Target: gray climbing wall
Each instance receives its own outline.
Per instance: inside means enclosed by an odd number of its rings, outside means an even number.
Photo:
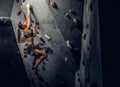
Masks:
[[[77,39],[79,35],[76,37],[68,38],[68,35],[67,37],[64,35],[69,34],[70,37],[71,37],[71,33],[69,29],[68,31],[70,32],[64,34],[67,28],[65,27],[66,25],[61,21],[66,20],[65,24],[66,23],[71,20],[64,18],[64,11],[68,11],[68,10],[73,8],[74,7],[70,8],[71,4],[66,5],[65,3],[61,3],[60,3],[56,1],[57,5],[58,5],[58,9],[53,9],[50,5],[49,7],[49,2],[46,0],[26,0],[25,4],[29,3],[33,6],[33,10],[36,16],[39,21],[41,27],[42,28],[38,29],[39,34],[34,38],[34,43],[36,44],[39,42],[41,42],[40,39],[41,36],[45,41],[47,43],[43,45],[45,46],[49,46],[51,51],[49,52],[48,53],[48,57],[44,60],[42,62],[39,66],[38,69],[38,75],[35,74],[32,69],[34,58],[34,57],[29,55],[26,57],[24,57],[24,55],[23,51],[25,43],[20,44],[19,46],[20,52],[22,56],[22,59],[24,63],[28,78],[29,78],[30,83],[31,87],[40,87],[41,85],[47,87],[61,87],[59,86],[68,87],[74,87],[75,83],[74,81],[75,77],[75,73],[77,70],[79,66],[77,66],[78,64],[75,59],[76,58],[79,60],[80,60],[80,52],[79,50],[78,55],[79,56],[75,57],[67,47],[66,44],[66,40],[76,39],[78,42],[77,46],[80,47],[78,44],[79,44],[80,44],[80,40]],[[14,4],[11,17],[12,23],[12,24],[14,28],[15,35],[18,35],[16,34],[17,30],[17,25],[20,20],[24,20],[24,17],[22,12],[20,16],[18,16],[16,15],[20,8],[21,2],[19,3],[14,2]],[[49,41],[45,38],[44,34],[47,34],[51,36],[52,38],[53,39]],[[80,31],[76,29],[75,33],[73,32],[74,36],[78,31],[78,35]],[[61,15],[57,15],[55,11],[60,12]],[[81,7],[82,3],[78,1],[79,3],[77,4]],[[63,8],[59,6],[59,4],[63,5],[64,4],[64,8]],[[82,17],[82,14],[78,13],[78,16]],[[34,16],[32,14],[32,19],[35,20]],[[58,26],[59,24],[64,27],[62,27]],[[65,8],[68,8],[64,10],[63,9]],[[66,2],[65,0],[64,2]],[[58,18],[56,17],[58,16]],[[81,9],[82,11],[82,8]],[[60,21],[62,22],[59,22]]]
[[[81,53],[81,57],[80,68],[78,72],[77,70],[76,77],[76,86],[74,87],[102,87],[102,77],[101,60],[100,39],[99,23],[99,19],[98,6],[98,0],[84,0],[84,5],[83,22],[83,27],[84,25],[83,30],[82,36]]]
[[[17,79],[21,79],[16,81],[21,81],[21,85],[17,84],[22,87],[23,87],[22,84],[24,85],[24,80],[27,82],[28,80],[29,85],[25,85],[25,87],[31,86],[29,87],[102,87],[101,63],[100,54],[100,40],[99,33],[98,4],[97,0],[55,0],[56,4],[57,4],[57,8],[53,8],[53,7],[49,5],[49,0],[17,0],[20,2],[16,2],[16,0],[11,0],[11,2],[6,3],[7,1],[0,0],[0,16],[10,16],[11,14],[11,20],[12,24],[8,23],[8,25],[12,27],[10,28],[6,28],[2,31],[1,29],[1,33],[6,31],[8,32],[4,34],[2,33],[0,34],[2,38],[7,36],[5,39],[1,38],[0,41],[4,42],[7,46],[6,45],[6,49],[10,47],[11,46],[7,45],[5,40],[9,41],[7,38],[11,38],[9,43],[13,42],[16,47],[16,52],[19,52],[19,59],[14,57],[13,59],[10,59],[12,66],[8,65],[9,67],[9,72],[14,66],[21,70],[22,74],[18,73],[20,71],[15,68],[17,74],[13,73],[12,73],[10,79],[13,75],[17,75],[16,76]],[[17,44],[13,41],[13,36],[17,38],[17,25],[19,21],[24,20],[24,13],[20,12],[22,13],[19,15],[16,14],[20,11],[20,7],[23,2],[24,1],[25,5],[29,3],[32,5],[35,15],[31,14],[33,21],[37,20],[38,21],[40,25],[40,29],[36,30],[40,33],[34,38],[34,44],[41,43],[42,43],[41,47],[45,47],[48,46],[50,47],[50,51],[48,52],[48,56],[42,61],[38,67],[38,74],[35,74],[33,70],[32,69],[34,58],[35,60],[34,56],[27,55],[27,58],[24,54],[23,51],[25,44],[26,43]],[[80,49],[76,51],[74,51],[67,47],[66,41],[68,40],[71,41],[74,47],[78,49]],[[77,14],[70,14],[71,19],[68,19],[68,18],[64,16],[64,13],[69,11],[70,9],[74,10]],[[45,34],[49,35],[52,39],[50,41],[45,38]],[[40,40],[41,36],[45,41],[45,43],[44,43]],[[7,33],[11,31],[12,29],[12,36]],[[78,23],[75,23],[73,19],[77,19]],[[1,26],[0,24],[0,29],[3,28],[3,23]],[[1,46],[5,48],[3,43]],[[7,67],[3,64],[3,65],[0,66],[2,68],[1,66]],[[5,60],[5,58],[4,58],[0,60]],[[24,79],[23,83],[21,80]],[[20,74],[20,77],[17,77]],[[12,50],[11,48],[9,51]],[[0,54],[1,56],[3,53]],[[1,48],[0,51],[2,51]],[[23,37],[23,32],[22,35]]]

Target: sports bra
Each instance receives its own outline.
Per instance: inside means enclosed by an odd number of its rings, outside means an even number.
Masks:
[[[23,36],[26,38],[33,37],[33,32],[32,32],[28,34],[26,34]]]

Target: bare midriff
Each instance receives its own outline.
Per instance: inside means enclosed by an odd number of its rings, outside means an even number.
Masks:
[[[28,37],[30,38],[26,38],[25,41],[27,44],[32,44],[33,40],[33,37]],[[29,29],[25,29],[24,32],[25,35],[31,33],[31,29],[27,30]]]
[[[30,37],[28,38],[24,41],[28,44],[32,44],[33,40],[33,37]]]

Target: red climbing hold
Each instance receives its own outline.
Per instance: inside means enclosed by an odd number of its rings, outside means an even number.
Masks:
[[[21,13],[21,11],[22,10],[18,11],[17,15],[19,16]]]
[[[16,0],[17,4],[19,1],[20,0]]]
[[[50,5],[53,7],[56,7],[56,3],[54,1],[50,1]]]
[[[40,25],[36,25],[35,27],[36,29],[40,29]]]

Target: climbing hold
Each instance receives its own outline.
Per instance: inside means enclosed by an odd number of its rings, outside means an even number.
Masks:
[[[4,18],[3,18],[0,20],[4,23],[6,23],[8,21]]]
[[[27,55],[25,53],[24,58],[27,58]]]
[[[54,1],[50,1],[50,5],[55,8],[57,8],[57,6],[55,2]]]
[[[24,15],[24,19],[27,20],[25,13]]]
[[[45,64],[47,63],[43,62],[44,65],[47,65]]]
[[[22,0],[24,2],[27,0]]]
[[[85,60],[84,61],[83,59],[82,64],[85,65]]]
[[[91,2],[90,7],[91,13],[93,10],[93,2]]]
[[[65,12],[64,15],[64,17],[66,17],[70,19],[71,19],[70,14],[67,12]]]
[[[46,47],[44,48],[46,53],[48,53],[49,49],[49,47]]]
[[[78,22],[76,18],[73,18],[73,21],[76,25]]]
[[[18,11],[17,15],[18,17],[21,13],[21,9],[20,11]]]
[[[83,32],[82,36],[85,41],[86,39],[86,34],[88,33],[84,32]]]
[[[37,29],[40,29],[40,25],[35,25],[36,30]]]
[[[46,34],[44,35],[46,39],[47,37],[48,41],[52,39],[49,35]]]
[[[34,12],[33,11],[33,8],[31,4],[30,5],[30,11]]]
[[[69,10],[69,13],[73,15],[76,15],[76,12],[73,10]]]
[[[39,23],[36,19],[35,21],[35,24],[38,25],[39,25]]]
[[[45,42],[45,41],[41,36],[40,39],[44,44]]]
[[[64,60],[66,63],[68,59],[66,56]]]
[[[35,29],[36,34],[38,34],[40,33],[36,30]]]
[[[86,28],[88,29],[89,28],[89,24],[86,24]]]
[[[90,50],[90,45],[88,45],[87,48],[87,50]]]
[[[45,71],[45,67],[44,66],[42,67],[43,71]]]
[[[16,0],[17,3],[19,3],[19,0]]]
[[[72,49],[72,47],[69,40],[67,40],[66,43],[68,48]]]
[[[23,3],[21,6],[21,11],[23,11],[23,13],[25,9],[25,5]]]
[[[34,23],[33,19],[31,17],[31,23]]]

